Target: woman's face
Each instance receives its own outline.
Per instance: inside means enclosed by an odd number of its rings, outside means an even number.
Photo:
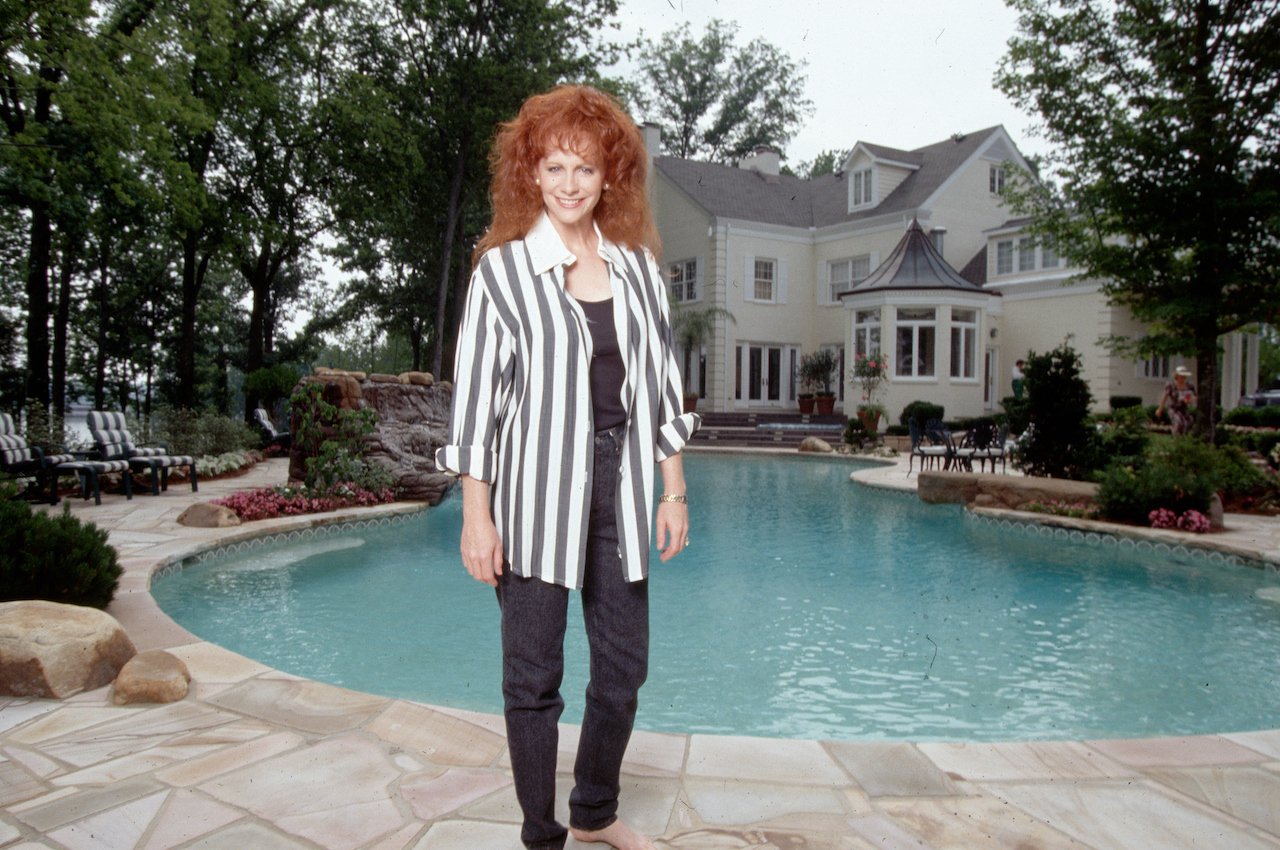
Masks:
[[[584,159],[575,152],[557,148],[548,151],[537,165],[536,176],[544,204],[554,223],[570,227],[587,226],[592,222],[593,211],[600,199],[604,182],[603,170],[595,163]]]

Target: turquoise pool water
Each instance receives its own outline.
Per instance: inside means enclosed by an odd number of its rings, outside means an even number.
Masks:
[[[653,571],[651,679],[642,691],[638,726],[653,730],[835,739],[989,740],[1124,737],[1239,731],[1280,726],[1280,605],[1258,597],[1257,590],[1280,585],[1277,573],[1209,561],[1043,537],[966,518],[959,508],[923,505],[912,496],[876,491],[849,482],[850,465],[801,459],[690,455],[686,460],[694,529],[690,551]],[[162,608],[193,633],[279,669],[367,692],[490,712],[500,712],[498,611],[492,590],[468,578],[456,555],[461,505],[453,498],[423,515],[388,527],[318,536],[290,545],[271,544],[199,564],[157,580],[152,590]],[[567,644],[566,723],[580,719],[586,666],[579,616],[573,615]]]

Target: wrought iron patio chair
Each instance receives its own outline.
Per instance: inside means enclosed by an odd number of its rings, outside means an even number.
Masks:
[[[186,455],[170,455],[165,447],[140,447],[135,445],[123,413],[114,412],[90,411],[88,418],[88,423],[100,461],[127,461],[131,469],[149,471],[152,495],[157,495],[168,487],[169,469],[186,467],[189,471],[192,491],[198,491],[197,469],[195,459]]]

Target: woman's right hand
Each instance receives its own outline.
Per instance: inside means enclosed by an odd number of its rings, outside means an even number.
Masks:
[[[503,558],[502,545],[490,511],[490,484],[465,475],[462,478],[463,508],[463,524],[460,546],[463,563],[469,574],[477,580],[495,587],[502,572]]]
[[[495,587],[502,572],[503,555],[501,542],[493,521],[487,515],[473,519],[464,519],[460,547],[463,563],[470,575],[477,580],[489,585]]]

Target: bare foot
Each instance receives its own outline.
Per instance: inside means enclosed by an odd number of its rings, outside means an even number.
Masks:
[[[608,826],[600,830],[590,831],[582,830],[570,827],[570,832],[577,841],[585,843],[605,843],[618,850],[656,850],[655,846],[649,837],[638,833],[619,818]]]

